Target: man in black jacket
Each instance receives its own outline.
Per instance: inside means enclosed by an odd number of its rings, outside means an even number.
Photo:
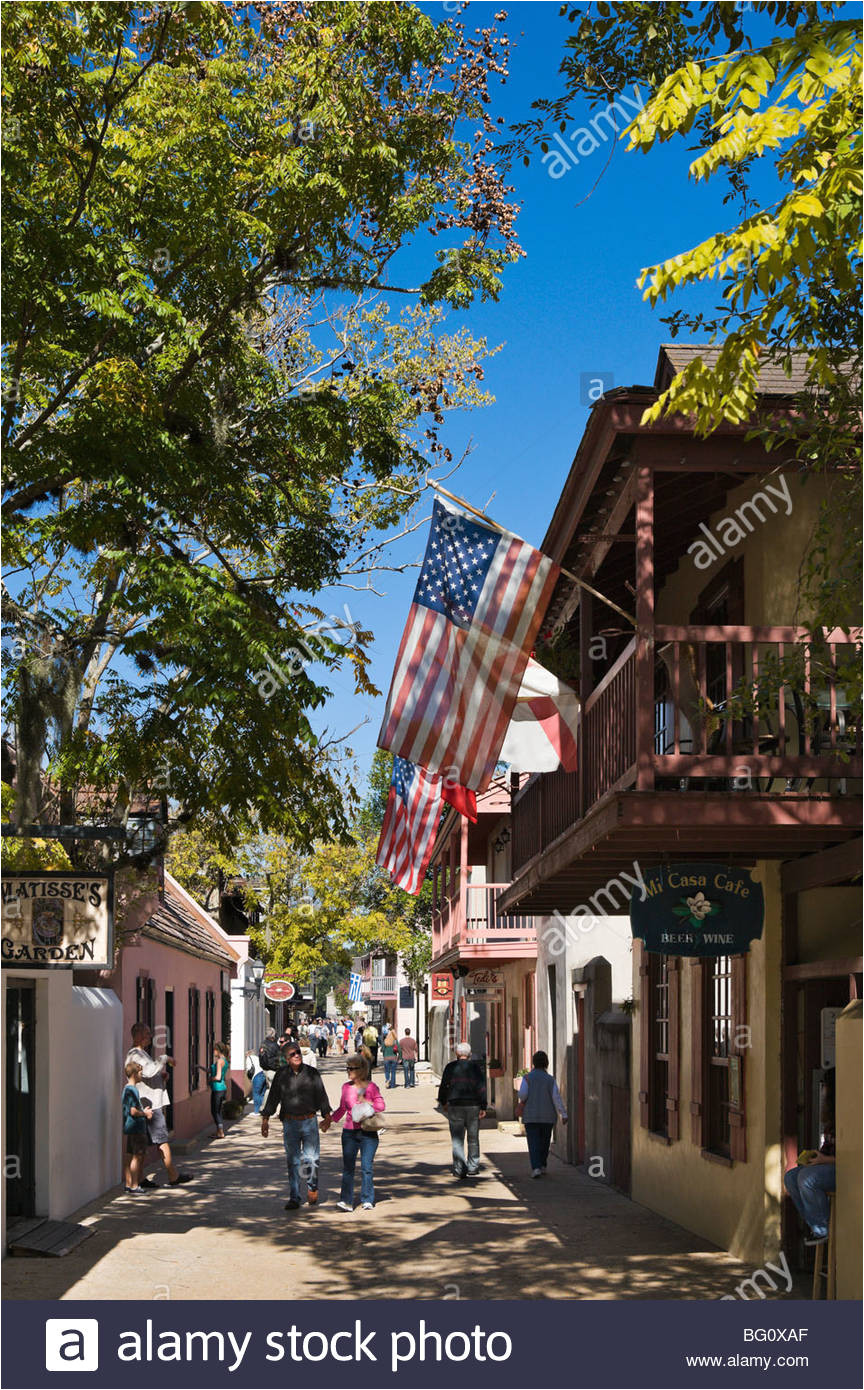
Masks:
[[[479,1120],[485,1117],[487,1101],[484,1069],[472,1057],[469,1043],[459,1043],[456,1048],[457,1058],[445,1066],[438,1092],[438,1102],[447,1115],[451,1134],[454,1174],[459,1179],[479,1173]],[[465,1152],[465,1138],[467,1132],[467,1162]]]
[[[279,1106],[279,1117],[283,1125],[283,1139],[289,1176],[289,1199],[285,1205],[285,1210],[297,1210],[300,1205],[300,1176],[306,1178],[308,1203],[312,1208],[318,1203],[318,1176],[320,1153],[320,1140],[317,1113],[320,1109],[322,1117],[321,1129],[325,1132],[329,1129],[331,1108],[323,1082],[317,1070],[303,1063],[298,1043],[290,1042],[285,1047],[286,1065],[276,1072],[262,1113],[261,1135],[266,1138],[269,1132],[269,1119]]]

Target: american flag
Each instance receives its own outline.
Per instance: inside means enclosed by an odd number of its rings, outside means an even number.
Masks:
[[[442,801],[442,779],[396,756],[394,763],[390,789],[375,863],[389,871],[392,881],[409,893],[417,894],[422,884],[435,841]]]
[[[356,1002],[360,1001],[362,997],[362,978],[360,974],[351,972],[349,979],[349,1002]]]
[[[560,571],[556,564],[513,534],[498,531],[448,508],[436,499],[428,545],[397,659],[378,743],[399,757],[471,789],[484,790],[489,783],[504,740],[533,643],[542,622]]]

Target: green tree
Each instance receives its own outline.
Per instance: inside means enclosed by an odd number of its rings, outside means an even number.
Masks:
[[[689,175],[697,182],[724,175],[745,216],[733,226],[642,271],[641,280],[650,303],[660,303],[686,284],[711,280],[721,286],[723,302],[715,316],[677,314],[673,327],[707,330],[722,343],[718,360],[710,366],[698,360],[679,375],[645,417],[651,420],[676,410],[693,416],[701,430],[713,430],[722,419],[747,421],[755,410],[759,367],[766,360],[785,361],[796,351],[807,352],[813,385],[834,391],[843,387],[842,363],[860,357],[861,21],[846,5],[755,1],[746,7],[718,4],[597,3],[593,13],[564,9],[574,27],[562,65],[566,88],[561,98],[534,103],[542,114],[517,128],[517,145],[546,144],[546,127],[554,121],[565,128],[577,99],[604,106],[634,85],[645,101],[625,131],[628,148],[649,152],[656,143],[687,137],[697,144]],[[777,198],[767,207],[754,207],[748,180],[755,166],[773,161]],[[764,37],[757,42],[745,32],[752,15]]]
[[[309,848],[295,844],[285,836],[248,825],[236,834],[233,846],[225,853],[212,823],[203,823],[177,832],[171,839],[166,865],[179,882],[203,903],[209,903],[220,876],[243,883],[249,901],[262,907],[262,923],[251,931],[255,951],[269,964],[304,983],[336,966],[346,977],[352,958],[380,948],[393,955],[400,953],[416,966],[414,981],[431,937],[431,886],[427,883],[416,898],[395,887],[375,862],[381,823],[381,798],[390,781],[391,755],[377,751],[363,802],[352,817],[350,837],[317,841]]]
[[[347,612],[330,618],[313,599],[328,584],[364,588],[386,560],[385,537],[406,526],[430,466],[450,459],[439,432],[447,411],[481,404],[484,344],[447,322],[448,308],[498,294],[501,268],[519,254],[506,187],[490,163],[489,74],[506,72],[506,41],[489,29],[469,39],[459,26],[436,24],[413,5],[299,4],[17,4],[5,26],[3,299],[8,705],[18,743],[19,818],[36,821],[47,776],[59,792],[60,819],[72,823],[86,798],[86,815],[123,824],[136,795],[169,802],[173,829],[204,813],[227,850],[235,814],[306,845],[346,825],[345,792],[308,718],[327,699],[326,672],[349,665],[359,690],[368,690],[365,632]],[[448,241],[406,285],[400,252],[426,229]]]
[[[666,320],[675,336],[684,329],[719,345],[717,356],[692,362],[645,413],[645,423],[675,412],[690,416],[703,434],[725,421],[754,421],[759,371],[769,361],[790,369],[793,354],[805,354],[809,378],[793,423],[763,418],[754,429],[769,447],[791,443],[806,468],[830,473],[830,489],[802,574],[802,616],[817,625],[848,625],[857,609],[860,586],[860,518],[861,244],[861,18],[847,5],[755,0],[749,4],[622,3],[561,10],[573,27],[561,66],[565,91],[557,98],[536,101],[537,115],[517,127],[507,153],[521,152],[527,163],[535,143],[546,151],[551,126],[565,130],[580,102],[625,111],[615,98],[635,87],[643,103],[635,117],[617,122],[630,150],[650,151],[656,143],[687,138],[694,152],[689,175],[696,182],[725,177],[737,214],[731,225],[641,271],[640,283],[650,304],[663,304],[685,286],[711,281],[721,293],[715,312],[693,314],[678,309]],[[752,173],[757,168],[764,177],[776,176],[773,199],[760,206],[752,194]]]

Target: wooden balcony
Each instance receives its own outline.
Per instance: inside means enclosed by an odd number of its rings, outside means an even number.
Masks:
[[[535,924],[530,916],[511,915],[504,917],[499,914],[499,901],[510,885],[501,883],[461,884],[457,880],[455,895],[443,899],[433,910],[432,929],[433,936],[432,955],[433,968],[443,968],[457,961],[487,965],[495,961],[536,957],[537,941]]]
[[[373,975],[364,980],[362,986],[363,995],[372,999],[393,998],[397,992],[397,977],[393,975]]]
[[[652,642],[635,636],[583,705],[578,772],[535,775],[515,800],[512,819],[514,881],[498,910],[569,911],[638,855],[689,857],[784,857],[818,850],[854,834],[861,819],[857,803],[862,773],[860,711],[853,709],[843,686],[861,636],[835,631],[817,637],[800,628],[655,626]]]

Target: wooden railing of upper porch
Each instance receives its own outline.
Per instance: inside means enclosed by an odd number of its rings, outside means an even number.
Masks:
[[[432,962],[457,946],[462,954],[470,956],[472,948],[506,946],[509,954],[517,946],[536,947],[536,924],[532,917],[516,915],[500,916],[497,910],[497,900],[510,885],[505,883],[460,884],[457,878],[452,896],[446,896],[434,905],[432,917]]]
[[[850,779],[861,779],[861,718],[844,686],[844,671],[859,656],[860,633],[837,630],[817,636],[800,627],[655,625],[652,642],[635,636],[584,702],[579,733],[579,769],[573,773],[558,772],[534,776],[514,801],[512,823],[514,872],[589,813],[606,796],[618,790],[746,790],[774,794],[848,793]]]

